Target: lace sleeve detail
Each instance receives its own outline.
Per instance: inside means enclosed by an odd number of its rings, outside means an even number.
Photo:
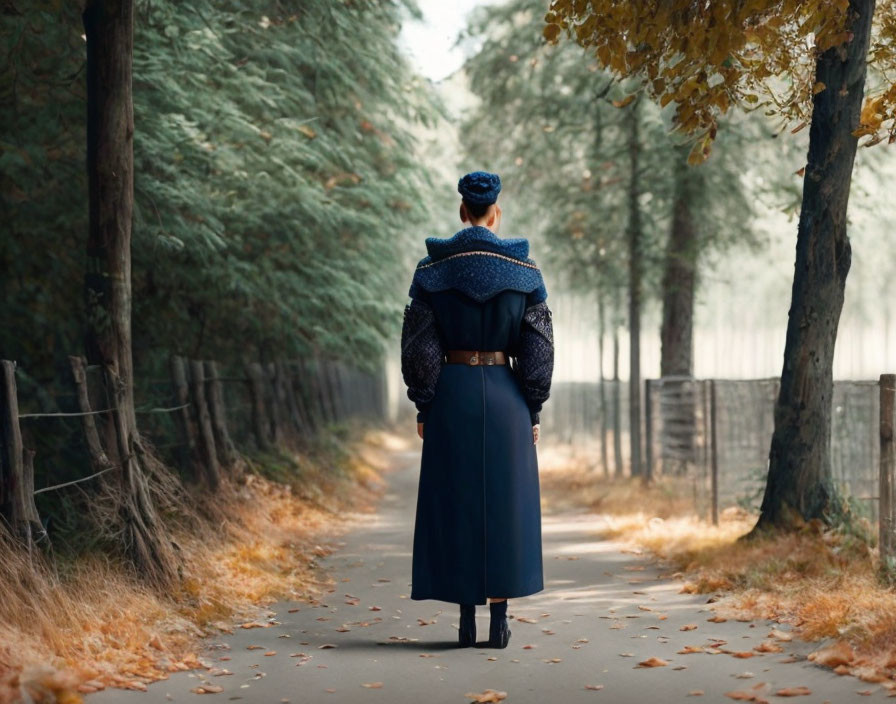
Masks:
[[[515,373],[530,411],[531,418],[533,425],[539,423],[539,413],[543,404],[549,398],[554,362],[554,350],[552,320],[552,314],[545,301],[543,301],[526,308],[522,322],[520,337],[516,357]]]
[[[414,402],[418,411],[417,418],[418,422],[424,422],[433,398],[443,359],[443,348],[435,322],[435,317],[430,306],[418,299],[405,306],[401,342],[401,368],[409,399]]]

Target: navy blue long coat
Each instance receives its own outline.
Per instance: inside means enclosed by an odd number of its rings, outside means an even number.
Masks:
[[[532,428],[549,393],[553,364],[553,340],[550,310],[545,301],[547,295],[540,271],[528,255],[528,241],[522,238],[500,239],[488,229],[474,225],[447,239],[426,239],[428,255],[418,263],[409,293],[412,300],[406,307],[402,335],[402,373],[424,429],[413,546],[411,598],[484,605],[488,597],[519,597],[543,591],[540,497],[537,457]],[[454,349],[491,351],[504,350],[513,365],[444,364],[444,351]]]

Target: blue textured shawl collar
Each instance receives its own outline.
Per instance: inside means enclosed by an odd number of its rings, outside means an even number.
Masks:
[[[541,273],[534,261],[528,258],[529,242],[524,238],[498,238],[489,228],[471,225],[449,238],[427,238],[425,242],[428,254],[417,265],[409,292],[411,298],[420,297],[421,289],[429,292],[456,289],[476,300],[483,301],[503,290],[511,289],[529,294],[530,305],[546,300],[547,294]]]

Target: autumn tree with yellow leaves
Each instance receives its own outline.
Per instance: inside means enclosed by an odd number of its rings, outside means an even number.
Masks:
[[[647,2],[640,0],[553,0],[545,19],[544,37],[555,42],[565,33],[595,54],[599,62],[618,76],[640,78],[644,92],[664,106],[673,102],[675,128],[696,138],[688,161],[695,165],[709,156],[720,116],[735,106],[748,110],[761,109],[795,131],[811,126],[797,239],[795,268],[780,390],[775,409],[775,429],[771,443],[768,480],[758,522],[751,536],[772,528],[791,528],[814,517],[829,523],[837,512],[838,502],[831,479],[829,448],[834,347],[851,255],[847,226],[847,209],[853,165],[859,140],[865,136],[865,144],[896,140],[896,86],[889,80],[865,97],[866,65],[870,61],[884,78],[895,65],[896,14],[891,1],[875,7],[875,0],[722,0]]]

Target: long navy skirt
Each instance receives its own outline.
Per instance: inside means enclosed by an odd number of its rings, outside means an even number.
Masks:
[[[464,364],[444,364],[441,370],[424,430],[413,546],[411,599],[433,599],[456,603],[485,604],[488,597],[513,598],[543,591],[540,496],[537,458],[528,408],[509,365],[471,366]]]

